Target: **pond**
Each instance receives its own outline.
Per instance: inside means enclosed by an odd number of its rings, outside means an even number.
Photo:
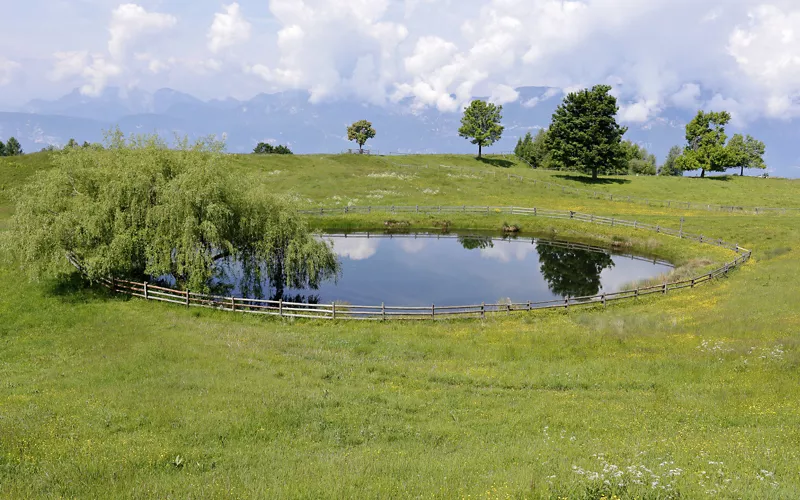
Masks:
[[[337,280],[325,282],[316,290],[276,289],[265,284],[251,283],[244,279],[241,266],[232,261],[225,264],[223,282],[226,295],[312,303],[330,303],[334,301],[360,305],[415,306],[493,303],[510,299],[514,302],[541,301],[567,297],[579,297],[618,291],[632,282],[661,275],[673,269],[669,263],[654,258],[614,252],[578,244],[527,237],[506,237],[484,234],[431,234],[340,233],[324,235],[332,241],[343,271]]]

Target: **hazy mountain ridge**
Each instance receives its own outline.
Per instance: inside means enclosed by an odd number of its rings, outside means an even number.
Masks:
[[[260,140],[288,144],[297,153],[334,153],[356,147],[346,140],[346,125],[363,117],[372,121],[378,133],[368,146],[381,152],[442,153],[473,153],[476,148],[457,133],[461,116],[457,113],[442,113],[434,109],[412,110],[408,101],[382,107],[350,101],[339,101],[310,104],[307,91],[288,91],[275,94],[259,94],[248,100],[229,99],[204,101],[182,92],[170,89],[161,89],[152,93],[136,89],[124,91],[108,87],[99,97],[86,97],[76,90],[56,100],[33,100],[21,107],[19,112],[0,112],[0,138],[17,137],[26,151],[36,151],[50,144],[61,146],[71,139],[93,142],[102,140],[103,131],[118,125],[124,132],[157,133],[170,140],[175,134],[196,138],[209,135],[225,136],[229,152],[249,153]],[[505,136],[499,143],[487,149],[488,153],[512,150],[518,137],[549,124],[553,112],[563,97],[560,91],[541,87],[522,87],[517,101],[504,105]],[[795,177],[800,175],[800,155],[795,149],[800,133],[787,122],[761,120],[744,130],[767,144],[766,160],[773,174]],[[628,124],[627,138],[644,145],[662,161],[671,146],[683,143],[684,125],[694,114],[677,108],[668,108],[657,118],[641,124]],[[729,135],[739,131],[729,127]]]

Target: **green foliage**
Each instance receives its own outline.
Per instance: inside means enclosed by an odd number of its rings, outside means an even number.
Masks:
[[[730,121],[731,115],[727,112],[705,112],[701,110],[686,127],[685,137],[687,142],[683,154],[675,161],[678,168],[683,171],[701,170],[701,177],[705,176],[705,171],[722,172],[736,162],[731,154],[731,150],[726,145],[725,125]]]
[[[655,155],[649,153],[644,147],[630,141],[624,139],[622,146],[627,159],[628,173],[635,175],[656,175],[657,171],[656,165],[657,161]]]
[[[461,121],[461,125],[458,131],[460,136],[469,139],[472,144],[477,144],[479,148],[478,153],[478,158],[482,157],[482,148],[492,145],[500,139],[504,128],[501,124],[502,116],[502,106],[480,100],[473,100],[468,107],[465,108]]]
[[[348,140],[357,142],[360,152],[363,152],[363,145],[370,139],[376,137],[376,132],[371,123],[366,120],[359,120],[348,127],[347,130]]]
[[[468,250],[481,249],[493,248],[493,241],[491,237],[487,236],[458,235],[458,240],[462,247]]]
[[[621,144],[621,139],[627,129],[616,122],[616,115],[618,108],[616,98],[608,93],[612,87],[605,85],[597,85],[590,90],[586,89],[568,94],[553,115],[546,142],[554,165],[561,169],[590,173],[595,180],[599,173],[608,174],[624,172],[627,166],[626,152]]]
[[[548,168],[550,159],[549,152],[547,148],[547,132],[544,128],[539,130],[534,138],[529,131],[524,137],[519,139],[515,148],[515,155],[527,163],[534,168]]]
[[[0,141],[0,157],[6,156],[6,146],[4,142],[2,141]]]
[[[613,267],[613,261],[610,255],[602,252],[594,252],[578,249],[561,247],[544,242],[536,243],[536,249],[539,256],[540,269],[552,292],[563,297],[581,297],[595,295],[599,292],[601,284],[600,275],[603,270]]]
[[[74,138],[70,138],[65,146],[65,148],[74,148],[78,147],[78,143],[77,142]]]
[[[11,222],[14,247],[21,263],[36,277],[49,276],[70,270],[65,255],[79,262],[90,279],[111,276],[139,279],[146,275],[157,277],[170,274],[179,284],[196,291],[208,291],[210,282],[219,272],[217,263],[221,257],[230,256],[251,264],[258,277],[261,270],[274,286],[313,287],[338,271],[338,264],[328,244],[313,237],[306,224],[287,203],[268,195],[252,196],[245,185],[228,172],[229,156],[222,154],[223,144],[207,139],[191,145],[185,140],[172,151],[156,136],[137,136],[126,139],[117,131],[107,135],[108,149],[66,148],[54,156],[54,168],[37,174],[16,196],[16,212]]]
[[[274,148],[271,144],[263,142],[259,142],[252,153],[257,154],[293,154],[291,150],[286,146],[282,145],[274,146]]]
[[[14,137],[10,137],[7,142],[5,148],[5,156],[19,156],[25,153],[24,152],[18,140]]]
[[[679,167],[676,160],[681,156],[682,152],[681,148],[678,146],[673,146],[668,153],[664,163],[658,170],[658,175],[663,176],[683,176],[683,171]]]
[[[739,134],[735,134],[728,143],[728,147],[732,161],[730,168],[740,168],[740,176],[744,176],[744,168],[751,168],[766,169],[766,165],[763,159],[765,151],[765,147],[764,143],[754,138],[748,134],[746,138]]]

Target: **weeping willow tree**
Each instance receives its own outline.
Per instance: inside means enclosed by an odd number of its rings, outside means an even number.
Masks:
[[[54,156],[54,168],[40,173],[15,195],[16,208],[12,223],[12,248],[22,265],[34,277],[52,276],[71,271],[70,262],[78,263],[89,280],[112,276],[138,279],[144,276],[172,276],[178,285],[196,291],[208,291],[223,259],[234,258],[250,266],[255,277],[267,277],[275,288],[316,288],[321,282],[338,275],[339,265],[330,243],[317,238],[288,202],[268,194],[254,194],[249,187],[230,173],[229,157],[223,153],[224,145],[212,139],[204,139],[191,144],[184,138],[171,148],[157,136],[125,136],[117,130],[107,133],[105,148],[67,148]]]

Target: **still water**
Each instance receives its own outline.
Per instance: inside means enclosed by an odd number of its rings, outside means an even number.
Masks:
[[[456,305],[490,303],[508,299],[517,302],[549,300],[568,296],[577,297],[618,291],[633,281],[657,276],[670,271],[672,267],[668,263],[651,258],[618,254],[612,252],[569,247],[567,243],[529,238],[504,238],[488,235],[425,234],[393,235],[370,233],[339,234],[323,236],[331,240],[342,266],[342,272],[338,280],[323,283],[317,290],[283,290],[282,295],[273,287],[256,294],[239,286],[241,272],[234,264],[225,271],[234,295],[254,297],[258,295],[298,302],[327,303],[342,301],[350,304],[400,306]]]

